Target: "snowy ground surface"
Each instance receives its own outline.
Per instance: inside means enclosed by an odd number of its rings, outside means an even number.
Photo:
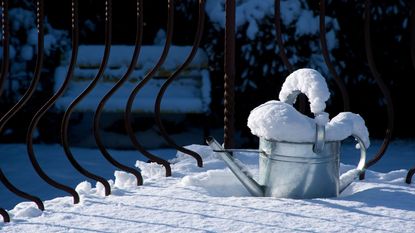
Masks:
[[[35,145],[42,168],[54,178],[63,183],[76,187],[81,196],[81,203],[73,206],[71,198],[40,181],[29,164],[24,145],[0,145],[1,156],[0,165],[8,177],[21,189],[46,199],[44,213],[36,209],[34,204],[26,202],[13,206],[22,200],[16,198],[2,186],[0,192],[0,203],[12,216],[12,223],[0,223],[0,232],[191,232],[415,232],[415,184],[408,185],[403,182],[407,169],[415,164],[415,141],[394,141],[383,160],[373,167],[374,171],[368,171],[366,180],[353,183],[340,197],[334,198],[303,200],[296,200],[265,197],[261,198],[251,197],[226,167],[224,163],[213,155],[209,147],[194,145],[188,147],[199,152],[204,158],[205,168],[198,168],[193,158],[180,154],[176,156],[174,150],[161,150],[153,152],[171,160],[173,176],[168,178],[163,177],[164,171],[160,166],[135,160],[145,160],[134,151],[110,151],[118,160],[130,165],[138,165],[142,170],[145,185],[138,187],[134,186],[134,180],[130,175],[117,171],[104,160],[97,150],[74,148],[73,152],[83,166],[94,172],[112,180],[112,195],[105,198],[102,194],[102,187],[91,182],[93,187],[69,165],[59,145]],[[360,153],[353,148],[354,143],[343,145],[342,162],[346,164],[356,164]],[[255,175],[258,163],[256,154],[242,153],[237,155]],[[373,155],[373,150],[379,148],[380,142],[374,141],[368,155]],[[353,166],[342,165],[342,173]]]

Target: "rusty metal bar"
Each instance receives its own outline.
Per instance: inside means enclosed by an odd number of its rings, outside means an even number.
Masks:
[[[8,190],[12,192],[18,196],[31,201],[35,203],[39,209],[43,211],[44,209],[44,205],[42,201],[37,197],[29,194],[20,190],[13,185],[6,177],[0,168],[0,179],[1,181]]]
[[[10,217],[6,210],[2,208],[0,208],[0,215],[2,215],[4,223],[5,222],[10,222]]]
[[[0,133],[4,127],[8,122],[27,102],[33,94],[36,88],[40,78],[41,68],[43,61],[44,30],[43,25],[44,20],[43,19],[44,15],[43,8],[43,0],[38,0],[37,3],[37,9],[36,7],[38,17],[37,18],[38,42],[36,64],[34,73],[34,77],[31,82],[28,88],[22,97],[8,112],[4,114],[0,120]],[[20,190],[13,186],[10,182],[5,176],[0,169],[0,179],[5,186],[12,192],[21,197],[32,201],[36,203],[39,209],[44,210],[44,206],[40,199],[34,196],[28,194]],[[41,172],[37,174],[41,176]]]
[[[168,0],[168,5],[167,28],[166,39],[164,47],[161,56],[156,64],[145,76],[136,86],[131,92],[126,105],[124,114],[125,126],[128,135],[134,147],[141,153],[152,161],[156,162],[164,166],[166,171],[166,176],[171,176],[171,167],[168,161],[162,159],[146,150],[141,144],[138,140],[136,136],[132,127],[133,118],[132,113],[132,106],[135,99],[138,93],[154,75],[159,69],[164,62],[170,49],[172,37],[174,18],[174,0]]]
[[[2,4],[2,17],[1,15],[2,37],[3,55],[1,72],[0,77],[0,97],[2,93],[2,87],[5,80],[7,76],[8,71],[9,53],[9,33],[8,4],[8,0],[3,0],[1,4]],[[0,167],[0,180],[6,188],[18,196],[28,200],[33,201],[37,205],[40,210],[44,210],[44,206],[42,202],[39,198],[26,193],[20,190],[13,185],[7,178],[3,172]],[[7,212],[7,211],[0,207],[0,213],[3,217],[3,222],[10,222],[10,217]],[[0,132],[1,134],[1,129]]]
[[[63,119],[61,125],[61,142],[65,153],[67,157],[71,163],[79,172],[87,177],[97,181],[104,185],[105,191],[105,196],[109,195],[111,191],[109,183],[103,178],[91,173],[81,166],[76,160],[71,151],[69,144],[68,132],[70,116],[76,107],[82,100],[86,96],[91,92],[96,85],[103,74],[107,64],[110,53],[111,41],[112,7],[112,0],[105,0],[105,48],[103,57],[98,71],[95,77],[91,82],[73,101],[68,107],[64,114]],[[79,29],[77,29],[75,33],[79,33]]]
[[[411,183],[413,175],[415,174],[415,168],[413,168],[409,170],[407,175],[406,178],[406,183],[409,184]]]
[[[3,90],[3,86],[6,78],[7,78],[9,69],[9,34],[10,36],[9,27],[8,6],[8,1],[6,0],[1,1],[2,7],[1,23],[2,37],[2,42],[3,54],[1,70],[0,77],[0,97],[1,95]]]
[[[322,53],[326,64],[336,83],[340,90],[342,97],[343,103],[343,107],[344,111],[349,111],[350,107],[349,95],[348,94],[345,83],[343,81],[338,75],[332,62],[331,61],[327,45],[326,37],[325,16],[325,0],[320,0],[320,13],[319,17],[320,31],[320,42],[322,50]]]
[[[394,127],[394,111],[392,99],[390,92],[382,79],[380,74],[376,66],[373,53],[373,50],[371,46],[370,25],[370,10],[371,2],[370,0],[366,0],[365,11],[365,22],[364,29],[366,53],[369,67],[372,74],[384,97],[385,97],[387,110],[388,120],[388,124],[385,135],[384,140],[380,148],[374,157],[366,163],[365,168],[368,168],[373,165],[382,158],[387,149],[391,139],[392,134]],[[359,179],[364,179],[364,174],[363,172]]]
[[[281,1],[279,0],[275,0],[274,5],[274,15],[275,13],[274,22],[276,30],[276,38],[279,49],[279,55],[284,64],[287,68],[289,72],[290,73],[294,72],[294,67],[289,61],[284,48],[284,44],[282,36],[281,23],[281,9],[280,5]],[[306,112],[307,101],[305,96],[301,95],[300,94],[298,98],[299,100],[299,110],[302,114]]]
[[[103,156],[115,166],[121,169],[131,173],[136,177],[137,181],[137,185],[143,185],[143,180],[140,172],[132,168],[126,166],[120,163],[113,158],[105,147],[100,134],[99,130],[99,126],[101,115],[106,103],[117,90],[126,82],[136,66],[141,47],[142,42],[143,26],[143,0],[137,0],[137,16],[136,23],[137,27],[136,34],[135,46],[134,51],[131,62],[126,72],[122,77],[105,95],[101,100],[96,109],[94,116],[93,132],[94,134],[96,143],[99,149]]]
[[[411,12],[409,28],[411,30],[410,33],[410,40],[411,46],[410,44],[411,59],[413,67],[415,68],[415,27],[415,0],[412,0],[411,3]]]
[[[160,113],[162,99],[168,87],[178,76],[190,63],[193,59],[199,47],[203,32],[205,15],[204,4],[205,6],[205,0],[199,0],[199,4],[198,13],[199,17],[198,21],[197,30],[193,44],[192,49],[188,56],[184,62],[164,83],[161,87],[157,96],[155,106],[155,120],[160,130],[161,135],[169,145],[173,147],[177,150],[189,155],[195,158],[199,167],[203,167],[203,161],[200,155],[194,151],[187,149],[176,144],[172,138],[170,137],[165,129],[163,124],[161,120],[161,111]]]
[[[33,147],[32,135],[38,122],[41,117],[47,110],[48,105],[45,105],[36,113],[31,122],[28,131],[26,139],[27,147],[28,154],[33,167],[42,179],[50,185],[56,188],[64,191],[72,195],[74,200],[74,204],[79,203],[79,196],[75,190],[56,181],[49,177],[42,169],[39,164],[37,160],[34,152]],[[42,42],[38,42],[38,56],[43,57],[43,36],[44,32],[43,25],[43,19],[44,15],[43,10],[43,0],[37,2],[38,17],[37,28],[38,26],[39,35],[42,35]],[[38,80],[40,76],[41,71],[42,61],[41,61],[36,64],[36,68],[35,72],[37,77],[35,78]]]
[[[276,37],[279,48],[279,54],[282,61],[289,71],[291,74],[294,70],[294,68],[293,66],[289,61],[284,48],[284,43],[282,37],[281,22],[281,17],[280,0],[275,0],[274,5],[275,23],[274,21],[276,28]]]
[[[411,59],[413,67],[415,68],[415,0],[413,0],[410,2],[411,6],[411,12],[409,28],[411,30],[410,33],[410,40],[411,46],[410,44]],[[406,178],[406,183],[410,184],[412,180],[412,178],[415,172],[415,167],[414,167],[408,171]]]
[[[64,92],[68,86],[70,81],[73,76],[73,73],[75,66],[78,53],[79,35],[79,28],[78,17],[79,13],[78,6],[78,0],[72,0],[71,4],[72,14],[71,24],[72,38],[72,50],[71,57],[66,77],[64,81],[55,94],[37,111],[32,120],[29,126],[28,131],[26,137],[27,146],[27,150],[33,165],[38,168],[35,169],[40,169],[40,166],[36,160],[36,155],[33,146],[33,134],[40,120],[47,111],[52,107],[59,97],[63,95]],[[98,181],[102,181],[107,182],[103,178],[92,175]],[[68,160],[77,165],[77,162],[72,158]],[[49,180],[51,178],[45,178]]]
[[[226,20],[225,25],[225,42],[224,65],[224,148],[226,149],[234,147],[234,136],[235,130],[234,121],[235,101],[234,94],[235,72],[235,10],[236,12],[235,0],[226,0],[225,7],[225,16]]]

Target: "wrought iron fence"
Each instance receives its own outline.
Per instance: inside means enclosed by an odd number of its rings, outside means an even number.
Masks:
[[[72,47],[70,61],[65,80],[51,98],[46,101],[33,117],[27,131],[27,150],[31,163],[38,175],[50,185],[66,192],[72,196],[74,204],[79,203],[79,196],[75,190],[50,178],[42,169],[37,160],[33,142],[33,135],[39,121],[63,94],[67,88],[73,76],[78,54],[79,40],[79,13],[78,0],[71,0],[71,8],[72,18],[71,27]],[[235,45],[235,0],[227,0],[225,4],[226,10],[224,76],[224,144],[226,148],[232,148],[234,144],[234,119]],[[101,78],[107,65],[111,48],[112,14],[112,0],[105,0],[105,50],[97,73],[84,91],[76,97],[66,110],[61,125],[61,141],[65,154],[72,165],[79,172],[87,177],[103,184],[105,188],[105,195],[110,195],[111,191],[110,186],[104,178],[90,172],[79,163],[72,154],[68,136],[69,121],[72,113],[76,106],[94,89]],[[105,95],[100,101],[94,113],[93,132],[99,150],[106,160],[119,169],[133,174],[137,180],[137,185],[142,185],[143,181],[139,170],[120,163],[110,153],[104,145],[100,131],[100,121],[103,110],[107,102],[120,87],[126,82],[133,71],[138,59],[142,43],[143,27],[143,0],[136,0],[136,36],[134,50],[130,63],[126,72]],[[174,0],[168,0],[167,25],[167,35],[163,50],[156,64],[135,87],[130,94],[124,110],[124,120],[127,133],[135,149],[151,161],[159,163],[165,168],[166,176],[171,176],[171,168],[169,162],[146,150],[137,138],[132,127],[132,105],[141,89],[151,80],[164,62],[170,49],[173,30]],[[192,48],[185,61],[172,73],[159,90],[154,108],[156,123],[165,141],[172,147],[195,158],[198,166],[202,168],[203,164],[201,156],[195,152],[178,145],[168,134],[161,120],[160,106],[164,95],[169,86],[189,64],[195,56],[202,37],[205,17],[205,0],[198,0],[198,19],[197,28]],[[372,45],[370,14],[371,0],[366,0],[365,19],[365,45],[368,64],[374,80],[380,89],[386,101],[386,107],[388,122],[383,142],[375,155],[366,164],[366,168],[372,166],[381,159],[389,145],[394,126],[394,115],[393,104],[390,92],[382,79],[374,61]],[[36,20],[38,35],[38,40],[36,64],[32,80],[29,87],[17,103],[0,118],[0,133],[4,127],[27,102],[31,99],[40,79],[44,53],[44,0],[36,0]],[[326,40],[325,21],[325,0],[320,0],[319,19],[320,27],[320,43],[325,62],[331,75],[339,87],[343,101],[343,107],[346,112],[350,107],[349,95],[346,89],[344,82],[338,75],[330,58]],[[2,13],[1,18],[3,56],[0,77],[0,94],[5,80],[9,75],[9,45],[10,35],[9,31],[8,0],[1,0]],[[294,66],[289,61],[285,52],[280,20],[280,0],[275,0],[275,18],[276,38],[279,48],[279,55],[286,67],[290,72],[294,70]],[[36,204],[40,210],[44,210],[44,205],[40,199],[15,187],[0,169],[0,181],[13,193]],[[411,36],[412,46],[411,50],[414,67],[415,67],[415,34],[413,29]],[[0,212],[5,222],[11,221],[6,209],[0,208]],[[409,184],[415,172],[415,168],[411,168],[405,181]],[[413,13],[410,21],[415,21],[415,17]]]

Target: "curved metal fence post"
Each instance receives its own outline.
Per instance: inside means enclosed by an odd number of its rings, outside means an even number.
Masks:
[[[78,17],[79,13],[78,8],[78,0],[72,0],[71,4],[72,4],[72,20],[71,24],[72,38],[72,49],[70,61],[67,73],[64,81],[55,94],[37,111],[32,120],[29,126],[28,131],[26,136],[27,146],[27,150],[31,159],[33,166],[38,167],[37,169],[40,169],[40,165],[38,163],[36,159],[36,155],[33,146],[33,134],[40,120],[47,111],[52,107],[59,97],[63,95],[64,92],[68,86],[70,81],[72,77],[75,66],[78,53],[79,35],[79,28]],[[95,176],[91,175],[98,181],[106,182],[106,180],[100,177]],[[73,163],[77,164],[77,162],[70,159],[69,160]],[[45,179],[51,180],[49,177]]]
[[[33,94],[36,88],[40,78],[41,69],[43,61],[43,42],[44,38],[43,21],[44,14],[43,11],[43,0],[38,0],[36,5],[37,15],[38,43],[36,63],[34,74],[34,76],[28,88],[20,100],[7,112],[0,118],[0,133],[8,122],[27,102]],[[5,176],[0,169],[0,179],[5,186],[12,192],[21,197],[32,201],[36,203],[39,209],[44,210],[44,206],[40,199],[34,196],[28,194],[18,189],[14,186],[11,183]],[[40,176],[41,174],[37,171]]]
[[[413,168],[409,170],[406,177],[406,183],[409,184],[412,182],[412,178],[415,173],[415,168]]]
[[[279,47],[279,53],[280,57],[284,64],[287,68],[290,73],[292,73],[294,71],[294,67],[293,66],[289,61],[286,54],[284,47],[284,44],[282,36],[281,23],[281,17],[280,0],[275,0],[274,4],[274,8],[275,20],[274,22],[276,27],[276,35],[277,43]]]
[[[35,129],[36,125],[40,118],[47,109],[44,105],[35,115],[32,120],[29,127],[26,139],[27,149],[28,154],[33,167],[42,179],[50,185],[56,188],[66,192],[73,196],[74,204],[79,203],[79,196],[75,190],[58,182],[54,180],[45,173],[40,166],[35,156],[33,148],[32,135]],[[43,0],[39,0],[37,4],[38,12],[38,25],[39,35],[43,36],[44,32],[43,25],[43,19],[44,15],[43,8],[44,8],[43,4]],[[37,78],[38,80],[41,73],[42,61],[37,63],[35,72],[38,76]],[[43,57],[43,37],[41,42],[39,42],[38,47],[38,54]]]
[[[155,106],[155,119],[156,123],[160,130],[161,135],[169,145],[173,147],[177,150],[189,155],[195,158],[199,167],[203,167],[203,161],[200,155],[193,151],[180,146],[176,144],[172,138],[170,137],[165,129],[163,124],[161,120],[161,102],[166,90],[169,86],[178,76],[190,63],[193,59],[196,54],[202,37],[203,31],[205,12],[204,6],[205,4],[205,0],[199,0],[199,4],[198,13],[199,17],[198,21],[197,30],[193,44],[192,49],[188,56],[184,62],[164,83],[161,87],[157,96]]]
[[[99,131],[99,127],[101,115],[106,103],[117,90],[126,82],[136,66],[141,47],[142,42],[143,26],[143,11],[142,13],[143,5],[143,0],[137,0],[137,19],[136,23],[137,25],[135,45],[134,51],[131,62],[128,67],[127,71],[122,77],[104,96],[99,103],[94,115],[93,131],[96,143],[100,151],[105,158],[115,166],[125,171],[132,173],[136,177],[138,186],[143,184],[143,180],[140,172],[135,169],[126,166],[120,163],[113,158],[105,147],[101,136]]]
[[[7,78],[9,69],[9,38],[10,34],[9,27],[8,6],[8,1],[6,0],[2,0],[1,4],[2,10],[1,20],[2,40],[3,56],[1,68],[0,79],[0,97],[1,95],[3,90],[3,86],[6,78]]]
[[[2,208],[0,208],[0,216],[1,214],[3,218],[3,222],[10,222],[10,217],[6,210]]]
[[[415,0],[413,0],[410,2],[411,6],[411,12],[409,28],[411,30],[410,33],[410,45],[411,59],[413,67],[415,68],[415,24]],[[408,171],[406,178],[406,183],[410,184],[412,180],[412,178],[415,172],[415,167],[414,167]]]
[[[8,190],[12,192],[16,195],[25,199],[33,202],[37,205],[38,209],[42,210],[43,212],[44,208],[44,205],[42,201],[37,197],[29,194],[20,190],[13,185],[6,177],[0,168],[0,179],[1,181]]]
[[[323,57],[329,71],[332,75],[336,83],[340,90],[343,102],[343,107],[344,111],[349,111],[350,107],[349,95],[348,94],[345,83],[343,81],[338,75],[332,62],[331,61],[328,49],[326,38],[325,16],[325,0],[320,0],[320,13],[319,17],[320,31],[320,42],[322,50]]]
[[[365,13],[365,45],[367,58],[369,67],[372,74],[384,97],[385,97],[388,117],[388,124],[383,143],[378,151],[374,157],[366,163],[365,168],[366,169],[373,165],[382,158],[387,149],[391,139],[392,134],[394,127],[394,112],[392,98],[389,90],[386,85],[382,79],[380,74],[376,66],[373,53],[373,50],[371,46],[370,25],[370,8],[371,2],[370,0],[366,0]],[[363,172],[359,179],[364,179],[364,174]]]
[[[281,1],[279,0],[275,0],[274,5],[274,13],[275,17],[274,18],[274,22],[276,30],[276,38],[279,50],[279,55],[284,64],[287,68],[289,73],[295,72],[294,71],[294,67],[289,61],[284,48],[284,44],[282,36],[281,23],[281,7],[280,5]],[[299,99],[299,110],[301,113],[305,113],[306,111],[307,102],[306,98],[302,95],[300,95],[298,99]]]
[[[234,123],[235,119],[234,115],[235,107],[234,89],[235,77],[235,18],[236,20],[235,11],[236,11],[235,0],[226,0],[225,7],[225,41],[224,64],[224,149],[234,148],[234,138],[235,128]]]
[[[61,125],[61,143],[64,149],[65,154],[72,164],[79,172],[88,177],[99,182],[104,185],[105,191],[105,196],[109,195],[111,191],[109,183],[103,178],[93,174],[84,168],[78,163],[73,155],[69,145],[68,131],[69,127],[69,121],[72,113],[76,107],[93,89],[96,85],[103,74],[107,64],[110,53],[111,42],[112,12],[111,6],[112,0],[105,0],[105,48],[103,57],[98,71],[95,77],[90,83],[73,101],[68,107],[65,112],[63,118]]]
[[[171,167],[168,161],[162,159],[146,150],[141,144],[138,140],[136,136],[132,127],[133,118],[132,113],[132,106],[136,97],[138,93],[154,75],[159,69],[164,62],[166,58],[170,48],[171,44],[173,30],[174,12],[174,0],[168,0],[168,15],[166,39],[164,47],[161,56],[156,64],[145,76],[136,86],[132,91],[129,97],[126,105],[124,114],[125,126],[128,135],[134,147],[141,153],[152,161],[162,164],[165,168],[166,172],[166,176],[171,176]]]
[[[2,0],[1,3],[2,11],[1,20],[2,40],[3,56],[1,69],[0,78],[0,97],[2,93],[2,88],[6,77],[7,77],[8,70],[9,54],[8,55],[9,49],[9,40],[8,19],[8,4],[7,0]],[[4,223],[5,222],[10,222],[10,217],[6,210],[2,208],[0,208],[0,214],[2,215]],[[1,169],[0,168],[0,173],[2,173]]]

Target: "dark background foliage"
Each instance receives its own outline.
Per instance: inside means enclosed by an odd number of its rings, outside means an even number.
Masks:
[[[371,27],[372,47],[381,76],[391,91],[395,109],[395,137],[404,138],[415,136],[415,123],[408,111],[411,104],[411,95],[415,82],[410,50],[410,4],[406,1],[377,1],[372,1]],[[385,100],[370,72],[365,54],[364,27],[364,1],[327,1],[326,15],[336,19],[340,27],[336,32],[338,46],[330,52],[339,75],[346,83],[351,99],[351,111],[361,114],[366,121],[372,137],[383,138],[387,123]],[[236,52],[236,124],[239,146],[252,146],[255,142],[246,125],[246,120],[251,109],[268,100],[278,98],[279,89],[285,78],[289,73],[278,55],[278,49],[275,38],[274,15],[267,15],[258,23],[259,33],[253,38],[248,38],[245,34],[247,23],[237,29]],[[212,87],[212,100],[209,126],[219,129],[223,123],[223,45],[224,31],[207,17],[205,24],[205,32],[202,43],[209,56]],[[81,32],[80,40],[82,44],[102,44],[104,39],[104,26],[103,17],[104,5],[102,0],[81,0],[80,5]],[[113,44],[133,44],[135,33],[135,13],[136,1],[131,0],[113,1]],[[173,44],[187,45],[192,43],[197,20],[197,1],[177,1],[175,18]],[[293,64],[296,68],[311,66],[314,51],[310,49],[310,44],[318,45],[318,34],[297,38],[293,37],[295,29],[294,25],[283,25],[282,30],[285,36],[285,44],[288,56],[298,56],[297,62]],[[166,27],[167,0],[162,0],[144,1],[144,44],[152,44],[157,32]],[[45,0],[47,20],[53,28],[68,30],[70,21],[70,1],[66,0],[59,1]],[[38,92],[39,98],[35,98],[32,108],[26,109],[9,127],[16,128],[14,137],[9,137],[10,141],[22,140],[24,128],[22,122],[28,122],[27,112],[31,112],[42,104],[46,96],[51,96],[52,79],[51,74],[45,71],[42,92]],[[327,109],[332,117],[342,110],[342,102],[339,91],[326,67],[316,65],[317,69],[328,79],[328,83],[333,95]],[[50,70],[58,64],[62,51],[58,50],[45,60]],[[302,7],[312,10],[317,16],[319,8],[317,1],[303,0]],[[8,109],[16,99],[7,94],[7,99],[2,100],[2,112]],[[29,1],[18,1],[15,6],[33,9]],[[56,121],[53,114],[48,120]],[[327,30],[331,29],[329,24]],[[264,69],[265,64],[268,68]]]

